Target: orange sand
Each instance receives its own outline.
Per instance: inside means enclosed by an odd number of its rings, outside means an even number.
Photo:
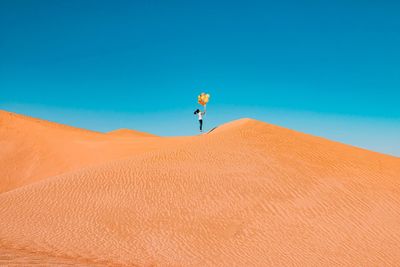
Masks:
[[[238,120],[219,127],[209,134],[190,137],[164,138],[140,132],[125,130],[104,134],[70,127],[1,111],[0,113],[0,265],[24,265],[141,266],[273,266],[314,265],[382,266],[396,265],[400,260],[400,158],[380,154],[249,119]]]

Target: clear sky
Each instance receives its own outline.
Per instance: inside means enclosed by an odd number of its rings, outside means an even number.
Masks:
[[[197,95],[204,90],[212,95],[205,124],[207,128],[236,118],[251,117],[305,132],[382,152],[400,156],[400,1],[377,0],[317,1],[286,0],[278,1],[220,1],[216,0],[190,1],[122,1],[48,0],[32,1],[0,1],[0,108],[86,128],[103,131],[124,127],[147,131],[162,135],[183,135],[196,133],[197,123],[193,113]]]

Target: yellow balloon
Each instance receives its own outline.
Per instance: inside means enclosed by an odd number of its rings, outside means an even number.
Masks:
[[[205,93],[201,93],[198,97],[198,103],[204,106],[205,105],[209,102],[210,96],[210,95]]]

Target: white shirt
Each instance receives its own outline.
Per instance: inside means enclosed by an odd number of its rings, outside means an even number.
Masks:
[[[198,115],[198,119],[201,120],[202,120],[203,116],[204,116],[205,112],[201,112],[197,113]]]

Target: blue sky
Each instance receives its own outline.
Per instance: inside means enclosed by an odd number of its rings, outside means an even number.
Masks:
[[[163,135],[187,135],[196,133],[197,121],[191,114],[196,107],[196,97],[203,90],[213,95],[209,105],[206,124],[207,128],[236,118],[251,117],[309,133],[382,152],[400,156],[400,7],[400,1],[173,1],[17,1],[0,1],[0,108],[86,128],[103,131],[124,127],[148,131]]]

